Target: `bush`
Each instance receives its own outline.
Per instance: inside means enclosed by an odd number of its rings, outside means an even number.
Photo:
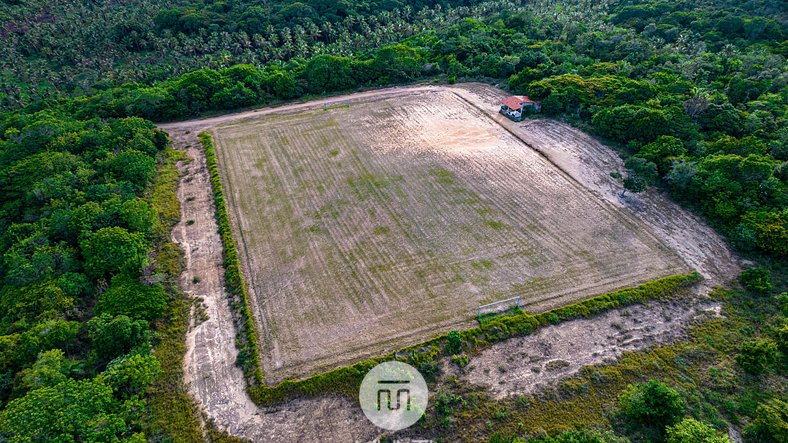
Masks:
[[[137,280],[124,274],[114,277],[110,288],[100,296],[96,306],[96,313],[101,314],[106,313],[112,315],[124,315],[134,319],[152,320],[162,316],[167,307],[167,296],[162,286],[158,285],[144,285]]]
[[[657,380],[649,380],[648,382],[629,386],[619,397],[621,410],[624,416],[640,424],[655,425],[661,428],[676,422],[684,415],[686,408],[685,403],[678,391],[668,385]]]
[[[778,348],[776,343],[770,339],[758,339],[745,342],[740,349],[740,353],[735,356],[735,360],[740,364],[745,371],[755,375],[763,373],[777,361],[779,354]]]
[[[85,259],[85,268],[88,274],[94,277],[99,278],[110,276],[123,272],[138,274],[147,263],[147,246],[142,233],[131,233],[121,227],[106,227],[86,236],[79,242]]]
[[[788,403],[782,400],[776,398],[758,405],[753,421],[744,429],[744,437],[747,442],[770,443],[788,442]]]
[[[769,273],[769,271],[760,267],[751,268],[744,271],[740,274],[738,279],[743,286],[750,291],[763,294],[768,292],[772,289],[772,285]]]
[[[450,355],[454,355],[462,353],[462,338],[458,331],[454,331],[449,332],[447,336],[446,347],[446,353]]]
[[[730,443],[729,439],[709,425],[691,418],[685,418],[680,422],[673,426],[669,426],[666,430],[667,437],[666,442],[669,443]]]
[[[113,318],[110,314],[105,313],[90,320],[88,324],[89,335],[93,343],[93,347],[101,361],[106,362],[120,355],[124,354],[139,344],[146,343],[149,337],[148,323],[144,320],[131,320],[127,315],[119,315]]]

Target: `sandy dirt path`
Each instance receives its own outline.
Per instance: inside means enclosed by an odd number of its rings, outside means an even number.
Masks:
[[[183,149],[192,160],[190,164],[182,166],[184,174],[179,190],[183,214],[182,220],[173,231],[173,238],[185,251],[186,267],[180,283],[188,293],[203,300],[208,320],[193,323],[187,338],[188,350],[184,362],[186,388],[210,420],[233,435],[255,441],[369,441],[378,433],[350,400],[332,397],[291,401],[276,408],[259,408],[248,398],[242,372],[234,364],[237,354],[233,318],[223,286],[221,262],[221,246],[214,217],[214,209],[204,156],[196,140],[197,133],[218,123],[256,115],[262,112],[284,112],[343,103],[353,97],[402,93],[403,87],[314,101],[193,121],[159,125],[172,135],[177,149]],[[619,198],[620,185],[608,177],[610,172],[623,169],[623,164],[615,152],[583,133],[562,123],[544,120],[512,123],[496,113],[495,101],[504,93],[490,86],[472,84],[458,87],[457,92],[482,105],[491,106],[490,117],[496,118],[580,183],[612,204],[627,209],[650,225],[658,236],[675,248],[686,262],[703,273],[709,285],[719,284],[734,277],[739,269],[736,260],[722,239],[696,217],[654,191],[623,199]],[[578,329],[579,320],[545,328],[531,340],[566,341]],[[524,374],[533,370],[529,364],[511,368],[511,384],[517,392],[550,380]],[[494,346],[488,353],[473,359],[470,364],[484,373],[498,353],[523,344],[515,339]],[[560,378],[570,375],[573,367],[604,362],[605,353],[592,354],[575,361],[572,353],[565,354],[570,365]],[[664,339],[664,335],[654,334],[649,338],[632,343],[625,349],[635,349]],[[605,331],[622,312],[607,314],[603,322],[595,327]],[[561,133],[571,134],[586,142],[578,144],[561,140]],[[671,320],[655,317],[663,329],[671,329]],[[492,388],[494,395],[506,395],[508,390]],[[191,283],[194,275],[201,277],[198,284]],[[584,335],[571,340],[582,344]],[[439,87],[418,86],[429,90]],[[543,141],[540,134],[549,136]]]

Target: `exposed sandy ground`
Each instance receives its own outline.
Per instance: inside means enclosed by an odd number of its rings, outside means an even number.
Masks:
[[[487,385],[494,397],[499,398],[511,395],[532,393],[540,388],[577,373],[583,366],[612,361],[626,351],[636,350],[652,344],[669,342],[682,336],[690,323],[719,314],[720,305],[706,300],[694,301],[655,302],[648,305],[636,305],[626,308],[607,312],[590,319],[578,319],[563,323],[559,326],[543,328],[530,335],[505,341],[490,348],[473,357],[470,364],[460,374],[461,378],[471,383]],[[444,361],[444,368],[447,373],[458,373],[456,366]]]
[[[184,362],[188,391],[202,407],[208,418],[234,435],[260,441],[368,441],[377,431],[366,420],[353,402],[344,399],[326,398],[293,401],[275,409],[257,408],[245,392],[243,374],[234,364],[237,351],[234,346],[235,333],[232,316],[222,287],[221,268],[221,246],[216,229],[204,157],[199,149],[191,148],[186,152],[194,161],[188,166],[179,191],[184,217],[172,235],[186,251],[187,267],[181,282],[186,291],[203,299],[209,319],[193,326],[188,337],[189,350]],[[711,285],[734,277],[738,269],[724,242],[708,227],[661,195],[651,191],[637,197],[620,200],[618,184],[609,179],[610,171],[624,168],[615,153],[581,132],[560,123],[548,121],[533,121],[518,123],[501,120],[503,124],[525,139],[576,180],[611,203],[633,213],[651,225],[654,232],[678,251],[686,262],[704,273]],[[368,92],[307,103],[223,116],[211,119],[160,125],[176,137],[176,147],[196,146],[196,133],[219,123],[262,113],[289,112],[381,94],[388,96],[401,93],[403,87],[389,90]],[[503,92],[484,85],[464,85],[454,91],[490,107],[489,116],[500,119],[494,103]],[[569,337],[572,331],[582,331],[572,321],[543,329],[540,336]],[[548,133],[548,128],[576,136],[581,143],[569,139],[562,142],[555,136],[545,137],[545,143],[539,144],[540,139],[528,138],[529,134]],[[523,366],[521,376],[514,367],[507,371],[512,379],[519,378],[522,386],[535,386],[541,382],[528,378],[531,366]],[[615,347],[577,362],[567,357],[571,365],[599,363],[618,352]],[[664,339],[667,335],[650,333],[643,329],[646,340],[621,343],[631,349]],[[670,321],[659,319],[659,311],[652,308],[654,320],[660,330],[670,330],[686,316],[679,315]],[[562,347],[587,342],[584,334],[573,341],[558,340],[549,351],[555,355],[566,355]],[[521,347],[516,339],[495,345],[491,351]],[[498,369],[482,358],[471,360],[472,367]],[[601,326],[591,325],[591,329],[605,332],[610,323],[603,320]],[[201,281],[196,286],[190,282],[193,275],[200,275]],[[416,87],[411,90],[434,90],[434,87]],[[190,226],[186,226],[187,219],[196,221]],[[607,343],[607,336],[597,343]]]

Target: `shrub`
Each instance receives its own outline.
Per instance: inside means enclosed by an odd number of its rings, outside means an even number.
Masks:
[[[596,431],[580,430],[576,430],[574,431],[569,431],[552,437],[548,437],[544,439],[529,440],[529,443],[629,443],[628,439],[624,437],[619,437],[610,432],[601,433]],[[517,440],[513,440],[513,442],[517,442]]]
[[[113,315],[124,315],[134,319],[152,320],[162,316],[167,306],[167,296],[162,286],[158,285],[144,285],[134,278],[123,274],[113,278],[110,288],[100,296],[96,306],[96,312],[100,314],[105,313]]]
[[[686,418],[673,426],[669,426],[666,430],[667,437],[666,442],[669,443],[730,443],[728,437],[723,435],[708,424],[696,420],[692,418]]]
[[[148,249],[142,233],[131,233],[121,227],[106,227],[86,236],[79,242],[85,259],[85,268],[88,274],[97,278],[109,276],[124,272],[136,274],[147,264],[147,255]]]
[[[447,336],[446,347],[445,346],[446,352],[450,355],[454,355],[462,353],[462,337],[458,331],[453,330],[449,332]]]
[[[764,372],[776,362],[778,358],[778,349],[777,345],[773,340],[767,339],[758,339],[745,342],[740,349],[740,353],[735,356],[735,360],[741,365],[744,370],[752,374],[760,374]]]
[[[125,315],[119,315],[113,318],[110,314],[106,313],[91,319],[88,323],[89,336],[99,359],[105,362],[125,353],[141,343],[146,343],[149,337],[148,323],[144,320],[133,320]]]
[[[739,279],[740,283],[747,289],[753,292],[762,294],[767,293],[772,289],[772,285],[769,273],[769,271],[760,267],[751,268],[744,271],[740,274]]]
[[[749,442],[768,443],[788,442],[788,403],[782,400],[776,398],[758,405],[753,421],[745,428],[744,433],[745,440]]]
[[[456,354],[451,357],[451,359],[452,363],[456,364],[459,368],[463,368],[468,365],[469,361],[470,363],[470,358],[465,354]]]
[[[629,386],[619,397],[620,405],[623,415],[632,420],[642,424],[655,425],[661,427],[675,423],[684,415],[686,408],[685,403],[678,391],[668,385],[657,380],[649,380],[648,382]]]

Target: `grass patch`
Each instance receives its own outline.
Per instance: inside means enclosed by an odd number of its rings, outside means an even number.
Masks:
[[[444,185],[452,185],[456,182],[456,178],[455,174],[448,170],[444,168],[432,168],[429,172],[436,180],[437,183]]]
[[[340,105],[325,106],[322,108],[324,112],[325,111],[326,111],[338,109],[345,109],[350,108],[350,105],[348,104],[338,104]]]
[[[480,259],[482,260],[472,262],[471,264],[472,268],[479,271],[492,269],[494,265],[494,264],[491,260],[487,259]]]
[[[390,228],[386,226],[378,226],[373,229],[373,234],[378,235],[384,235],[389,233],[390,232]]]
[[[504,228],[505,225],[501,222],[494,220],[485,220],[484,223],[489,227],[495,230],[499,230]]]

